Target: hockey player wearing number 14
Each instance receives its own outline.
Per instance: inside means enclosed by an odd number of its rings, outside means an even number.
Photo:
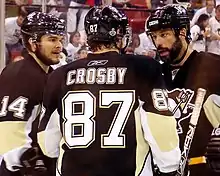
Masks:
[[[156,61],[143,56],[123,55],[118,53],[120,49],[116,43],[121,41],[125,41],[129,34],[128,20],[126,16],[115,8],[110,6],[101,8],[93,7],[87,14],[85,18],[85,28],[88,39],[88,43],[93,53],[88,55],[87,59],[78,60],[55,70],[50,76],[44,94],[42,113],[39,127],[38,140],[44,154],[50,157],[55,157],[59,155],[58,162],[57,173],[63,176],[79,175],[94,176],[153,176],[152,162],[152,158],[157,161],[161,176],[165,175],[168,176],[174,175],[180,159],[180,155],[178,135],[176,131],[176,120],[170,113],[166,99],[163,98],[163,80],[160,68],[160,64]]]
[[[33,175],[39,176],[44,173],[38,171],[45,171],[44,174],[48,176],[45,166],[48,160],[44,162],[44,159],[48,159],[40,151],[36,142],[37,136],[38,119],[36,119],[36,115],[39,111],[41,103],[42,103],[44,86],[46,82],[48,73],[52,71],[50,65],[59,63],[60,55],[63,46],[62,42],[65,31],[65,22],[54,16],[38,12],[33,12],[24,19],[21,29],[24,44],[27,50],[25,57],[25,59],[15,63],[9,64],[2,72],[0,76],[0,97],[1,101],[0,110],[0,155],[3,155],[3,160],[0,169],[0,176],[14,176]]]
[[[152,13],[147,22],[146,30],[147,34],[151,37],[156,47],[161,60],[164,62],[163,67],[163,71],[166,84],[168,87],[168,91],[169,103],[177,121],[177,128],[180,138],[180,147],[184,154],[188,147],[189,142],[184,144],[185,138],[192,139],[189,133],[187,134],[190,119],[194,106],[196,91],[199,87],[207,90],[205,101],[209,100],[212,94],[219,94],[220,88],[220,76],[219,72],[220,68],[220,58],[218,55],[202,52],[193,51],[189,46],[190,36],[190,21],[186,9],[180,5],[174,4],[171,5],[167,5],[159,9]],[[190,176],[216,176],[220,174],[213,173],[208,167],[205,156],[206,151],[206,147],[209,141],[213,128],[218,127],[220,122],[220,116],[215,116],[211,118],[205,115],[204,108],[201,112],[193,140],[189,155],[189,170]]]

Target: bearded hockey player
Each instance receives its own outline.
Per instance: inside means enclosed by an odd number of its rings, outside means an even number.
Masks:
[[[1,101],[0,120],[0,154],[4,157],[0,169],[0,176],[14,176],[33,175],[34,171],[39,176],[35,171],[41,167],[42,163],[42,154],[37,146],[37,137],[38,119],[36,119],[36,115],[38,114],[43,97],[43,92],[48,73],[50,73],[51,69],[50,65],[59,63],[60,55],[63,46],[62,42],[65,34],[65,24],[63,20],[61,20],[54,16],[39,12],[33,12],[25,18],[21,28],[22,35],[24,44],[27,50],[25,55],[25,59],[8,65],[3,71],[0,76],[0,97]]]
[[[143,56],[123,55],[119,54],[119,50],[118,46],[122,46],[121,41],[126,41],[123,37],[127,37],[129,28],[127,17],[115,8],[110,6],[101,8],[93,7],[86,16],[85,21],[85,28],[88,38],[88,43],[93,53],[88,55],[87,59],[81,59],[55,70],[48,79],[48,84],[45,90],[44,95],[42,114],[42,119],[39,128],[38,138],[42,149],[45,154],[49,156],[55,156],[56,151],[60,148],[58,163],[58,173],[63,176],[70,176],[74,175],[83,176],[145,176],[153,176],[152,159],[157,162],[160,176],[169,176],[174,175],[179,163],[180,155],[178,135],[176,129],[176,121],[168,109],[167,99],[163,99],[164,95],[163,86],[163,79],[160,68],[160,64],[156,61]],[[58,135],[51,135],[53,131],[58,133],[54,125],[59,120],[60,139],[53,139],[53,144],[50,142],[52,137],[58,137]],[[53,146],[57,140],[57,146]],[[57,121],[56,114],[59,118]]]
[[[203,88],[207,90],[207,94],[205,98],[206,99],[213,94],[219,94],[220,90],[220,76],[219,72],[220,68],[220,57],[217,55],[201,52],[194,51],[189,47],[190,35],[190,21],[186,9],[180,5],[173,4],[171,5],[167,5],[159,9],[152,13],[147,22],[146,30],[147,34],[151,37],[157,49],[159,57],[163,62],[163,71],[165,80],[168,87],[168,95],[170,104],[177,121],[177,128],[180,138],[180,145],[182,152],[184,149],[183,144],[188,130],[189,122],[194,105],[196,89]],[[216,117],[213,119],[206,116],[203,110],[202,110],[189,155],[189,168],[190,176],[215,176],[207,166],[205,157],[206,147],[210,138],[213,128],[219,126],[220,116]]]

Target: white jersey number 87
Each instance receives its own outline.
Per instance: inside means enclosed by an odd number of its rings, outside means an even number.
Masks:
[[[96,123],[94,119],[96,115],[96,99],[94,95],[89,91],[71,91],[66,94],[62,100],[63,114],[64,121],[63,126],[63,134],[65,142],[69,148],[85,148],[92,144],[95,139],[95,133]],[[125,135],[122,133],[132,109],[135,101],[135,90],[124,90],[110,91],[104,90],[99,92],[99,108],[110,108],[114,104],[119,104],[116,112],[107,134],[102,134],[101,137],[101,144],[100,144],[102,148],[125,148]],[[74,135],[74,131],[77,127],[82,130],[78,133]],[[80,107],[77,111],[77,106]]]

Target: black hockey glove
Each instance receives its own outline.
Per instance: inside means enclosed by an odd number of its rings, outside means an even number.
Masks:
[[[39,147],[33,147],[24,152],[20,159],[20,160],[22,167],[23,168],[20,168],[22,175],[27,176],[47,176],[47,169],[44,164],[43,157],[42,153]]]
[[[207,162],[210,168],[215,172],[216,172],[220,173],[220,136],[212,136],[211,139],[208,144],[206,151],[206,155],[205,155],[207,159]]]

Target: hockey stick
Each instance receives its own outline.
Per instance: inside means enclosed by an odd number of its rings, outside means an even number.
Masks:
[[[193,110],[189,124],[188,132],[187,132],[184,143],[183,151],[181,154],[181,158],[179,166],[177,172],[176,176],[183,176],[184,174],[185,167],[187,162],[188,156],[192,142],[196,128],[197,124],[200,114],[200,113],[203,103],[206,92],[206,90],[201,88],[200,87],[197,91],[196,99],[195,102],[195,106]]]

